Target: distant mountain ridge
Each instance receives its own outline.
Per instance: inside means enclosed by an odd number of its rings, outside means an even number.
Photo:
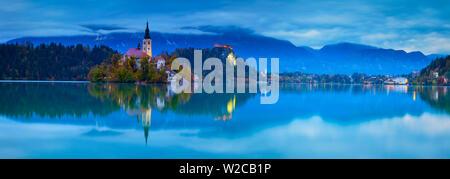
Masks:
[[[238,56],[245,58],[252,57],[258,58],[262,57],[267,58],[276,57],[280,59],[280,72],[289,72],[298,71],[307,73],[326,74],[351,74],[356,72],[370,74],[405,74],[415,71],[420,70],[425,67],[431,62],[433,57],[428,57],[420,52],[412,52],[408,53],[402,50],[384,49],[365,45],[349,43],[342,43],[327,45],[320,49],[313,49],[309,47],[297,46],[288,41],[260,35],[244,30],[234,29],[232,31],[220,29],[222,31],[214,30],[214,34],[177,34],[169,33],[151,32],[153,52],[153,54],[159,54],[165,51],[170,53],[178,48],[212,48],[215,43],[231,45]],[[45,37],[24,37],[8,41],[7,43],[25,43],[28,41],[35,44],[56,42],[65,45],[72,45],[80,43],[86,45],[92,46],[97,45],[106,45],[122,53],[126,52],[130,48],[135,48],[139,42],[141,44],[144,33],[112,33],[100,36],[92,35],[65,36]]]

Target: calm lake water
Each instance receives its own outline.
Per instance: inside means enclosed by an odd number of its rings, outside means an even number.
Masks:
[[[0,158],[450,158],[450,89],[443,87],[388,86],[285,84],[282,84],[278,103],[271,105],[261,105],[259,94],[175,94],[168,92],[168,87],[163,85],[96,84],[82,83],[30,83],[0,82]]]

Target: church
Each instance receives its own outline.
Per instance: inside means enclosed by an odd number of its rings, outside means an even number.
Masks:
[[[140,64],[140,60],[144,59],[145,57],[149,57],[148,58],[152,64],[156,64],[157,68],[158,69],[162,69],[165,65],[165,59],[160,56],[157,56],[153,57],[152,54],[152,40],[150,34],[148,23],[148,22],[147,23],[144,37],[142,41],[142,49],[139,43],[137,47],[138,48],[130,48],[124,55],[123,53],[123,58],[122,60],[123,62],[128,58],[132,56],[136,57],[136,64],[139,68]]]

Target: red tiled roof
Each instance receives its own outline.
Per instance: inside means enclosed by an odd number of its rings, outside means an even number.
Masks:
[[[141,58],[149,56],[146,53],[139,49],[135,48],[131,48],[123,55],[126,56],[135,56],[137,58]]]

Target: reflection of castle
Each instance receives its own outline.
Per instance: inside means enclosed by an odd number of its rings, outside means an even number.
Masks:
[[[235,109],[236,105],[236,96],[234,96],[232,100],[231,98],[230,100],[227,104],[227,109],[228,117],[227,115],[219,116],[213,119],[216,120],[228,120],[232,118],[232,113]]]

